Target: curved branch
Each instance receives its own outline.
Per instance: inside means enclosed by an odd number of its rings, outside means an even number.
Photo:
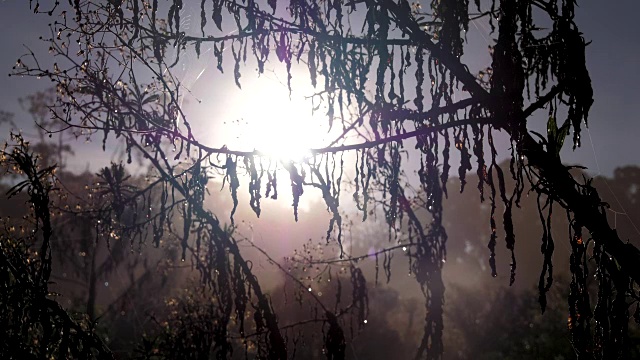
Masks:
[[[336,153],[355,150],[369,149],[384,144],[404,140],[456,127],[468,125],[481,125],[494,124],[494,118],[471,118],[440,124],[420,127],[419,129],[378,139],[354,144],[310,149],[309,154],[316,155],[331,153]],[[223,154],[249,157],[250,156],[267,156],[267,154],[258,150],[250,151],[244,151],[232,150],[225,147],[219,148],[215,148],[204,145],[192,139],[191,143],[195,146],[199,147],[209,155],[216,154]]]
[[[203,219],[211,225],[212,230],[218,239],[223,242],[229,251],[238,262],[248,283],[258,300],[259,308],[263,313],[270,336],[273,348],[273,355],[275,359],[287,359],[286,343],[280,332],[276,316],[271,309],[270,303],[267,297],[263,292],[258,280],[252,272],[250,266],[244,259],[239,249],[237,244],[225,231],[221,229],[219,222],[211,213],[203,208],[201,204],[193,203],[193,209],[197,216]],[[178,192],[187,199],[189,194],[177,180],[165,172],[162,166],[157,159],[150,155],[148,151],[137,142],[133,142],[133,145],[147,157],[152,163],[155,169],[159,171],[164,179],[167,179]]]

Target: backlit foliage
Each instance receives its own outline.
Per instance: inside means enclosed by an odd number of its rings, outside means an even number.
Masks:
[[[504,228],[504,243],[511,255],[510,283],[516,280],[515,231],[511,214],[525,192],[538,196],[544,260],[539,286],[539,301],[543,311],[553,278],[554,240],[550,220],[553,209],[565,212],[570,221],[571,271],[568,324],[575,352],[581,358],[610,358],[619,356],[625,343],[629,304],[637,297],[631,282],[640,280],[638,249],[622,242],[607,222],[604,205],[588,179],[574,179],[560,160],[560,150],[568,136],[576,149],[594,97],[585,61],[586,42],[574,21],[575,0],[530,0],[498,1],[434,0],[423,4],[389,0],[372,1],[253,1],[219,0],[196,2],[177,0],[74,0],[70,6],[57,4],[51,9],[31,0],[34,10],[52,15],[51,34],[42,37],[51,54],[51,68],[31,53],[17,61],[14,74],[50,78],[58,94],[50,109],[51,118],[64,126],[55,127],[84,138],[102,138],[105,149],[112,137],[126,146],[129,163],[135,155],[154,170],[147,188],[129,188],[121,164],[101,171],[101,190],[113,203],[102,211],[105,231],[116,231],[117,236],[136,236],[135,228],[126,235],[111,225],[127,210],[147,218],[138,227],[152,230],[155,244],[168,234],[180,238],[183,260],[191,259],[216,302],[208,315],[213,319],[211,337],[217,358],[229,357],[233,350],[230,333],[244,337],[249,330],[257,334],[255,354],[262,358],[285,359],[295,351],[295,340],[281,328],[271,303],[241,252],[233,221],[241,181],[249,191],[251,207],[259,217],[262,202],[281,185],[290,186],[296,220],[300,198],[308,191],[320,191],[331,217],[325,241],[339,251],[338,259],[314,259],[305,254],[295,261],[308,266],[319,263],[328,268],[348,265],[353,291],[352,304],[343,311],[324,308],[327,333],[325,344],[328,358],[344,358],[343,315],[350,313],[362,320],[367,310],[366,282],[356,259],[343,248],[343,231],[347,226],[339,204],[348,188],[363,218],[381,211],[389,228],[390,247],[367,256],[383,259],[384,274],[389,274],[392,254],[405,248],[411,271],[425,294],[426,313],[423,340],[415,358],[437,359],[442,357],[444,287],[442,276],[447,238],[441,215],[451,169],[457,168],[461,191],[465,190],[467,171],[476,170],[480,198],[492,207],[486,230],[490,234],[488,261],[495,277],[499,227]],[[217,68],[243,87],[241,75],[255,65],[261,74],[267,64],[281,63],[291,92],[295,66],[308,68],[308,80],[315,88],[314,101],[326,105],[328,126],[341,128],[343,135],[326,148],[312,149],[312,157],[302,162],[275,164],[257,151],[212,146],[194,132],[182,102],[189,91],[175,74],[181,57],[192,48],[199,57],[204,47],[213,51]],[[463,62],[470,19],[488,23],[496,42],[489,47],[491,61],[482,71],[472,72]],[[203,204],[211,177],[222,176],[234,202],[230,228]],[[593,255],[600,286],[594,313],[589,299],[587,260]],[[185,30],[182,16],[186,7],[200,5],[200,28]],[[547,135],[528,131],[532,113],[547,110]],[[511,147],[504,155],[494,139],[505,133]],[[409,156],[420,166],[415,176],[410,171]],[[511,158],[507,169],[498,164],[499,156]],[[151,192],[159,195],[160,203],[150,207]],[[511,177],[516,185],[507,188],[505,177]],[[277,181],[279,168],[289,177]],[[460,160],[451,162],[453,151]],[[350,153],[356,163],[345,160]]]

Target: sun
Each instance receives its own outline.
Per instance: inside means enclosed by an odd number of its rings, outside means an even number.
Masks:
[[[250,74],[243,76],[240,88],[231,80],[223,78],[217,81],[203,77],[192,92],[195,98],[209,101],[188,102],[190,113],[196,120],[191,122],[194,136],[206,140],[207,146],[219,149],[225,148],[236,152],[249,152],[256,151],[259,155],[258,168],[277,173],[277,178],[286,182],[290,162],[295,162],[298,170],[305,169],[306,164],[316,166],[332,160],[312,154],[311,149],[326,148],[343,135],[344,128],[338,119],[330,128],[326,105],[312,102],[308,96],[322,90],[312,88],[305,73],[293,73],[291,95],[286,84],[270,76]],[[302,211],[309,209],[316,203],[322,200],[322,192],[317,189],[308,189],[300,199],[298,206]],[[293,202],[293,192],[278,188],[278,204],[289,208]],[[243,170],[237,176],[247,176]],[[215,157],[221,162],[225,158]]]
[[[330,135],[326,119],[326,111],[319,110],[313,111],[311,101],[306,98],[301,91],[289,93],[287,87],[280,83],[269,79],[261,79],[244,91],[236,102],[238,118],[227,127],[230,134],[229,148],[247,151],[257,150],[262,156],[281,162],[298,162],[303,161],[311,156],[310,149],[325,146],[330,140]]]

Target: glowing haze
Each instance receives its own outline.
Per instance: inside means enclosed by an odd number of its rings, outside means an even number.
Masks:
[[[237,125],[229,128],[230,148],[242,150],[257,150],[274,160],[283,161],[299,161],[309,155],[309,149],[326,145],[328,138],[327,133],[328,129],[324,111],[318,110],[313,115],[311,101],[303,97],[300,91],[293,91],[290,98],[286,87],[274,80],[262,78],[256,81],[233,100],[233,106],[238,109],[241,116],[237,121]]]

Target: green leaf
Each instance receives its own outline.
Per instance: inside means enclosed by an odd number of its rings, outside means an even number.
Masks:
[[[151,95],[142,101],[142,105],[144,105],[155,101],[159,99],[159,95],[158,94],[154,94],[152,95]]]
[[[549,141],[556,138],[556,134],[558,130],[557,125],[555,118],[556,117],[550,116],[548,121],[547,124],[547,134]]]
[[[548,142],[547,147],[548,151],[557,155],[559,153],[561,146],[558,146],[557,140],[557,136],[558,130],[556,120],[554,116],[550,116],[547,123],[547,140]]]
[[[556,155],[559,155],[561,149],[564,143],[565,139],[568,135],[570,130],[570,123],[568,119],[567,119],[562,126],[558,131],[556,135],[556,145],[557,143]]]

